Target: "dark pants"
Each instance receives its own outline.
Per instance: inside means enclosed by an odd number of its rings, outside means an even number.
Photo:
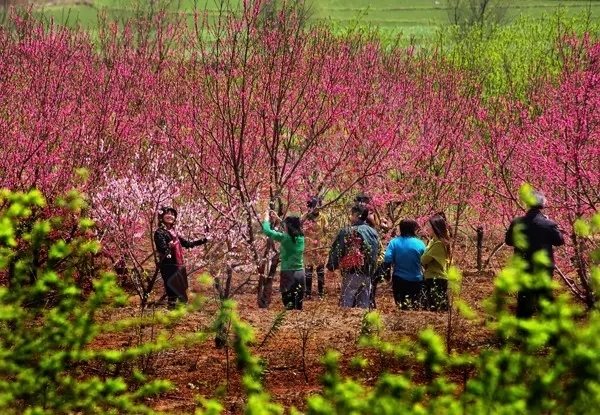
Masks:
[[[448,282],[446,279],[438,278],[434,278],[430,279],[425,279],[424,284],[424,306],[426,310],[435,311],[447,311],[449,307],[449,302],[447,288],[448,290]]]
[[[325,270],[324,265],[320,265],[316,266],[305,267],[306,288],[306,295],[309,299],[312,295],[312,289],[313,277],[315,269],[316,269],[317,278],[318,282],[318,295],[323,297],[324,292]]]
[[[520,290],[517,295],[517,312],[516,314],[518,318],[529,318],[538,312],[540,300],[545,299],[549,301],[553,301],[553,295],[551,290]]]
[[[423,287],[423,281],[409,281],[396,276],[392,278],[392,285],[394,297],[394,300],[397,306],[404,310],[417,310],[422,307]]]
[[[283,303],[286,310],[302,310],[305,287],[305,273],[303,269],[302,270],[282,271],[280,273],[280,289]]]
[[[174,307],[178,299],[185,303],[188,301],[187,294],[187,274],[184,266],[180,268],[173,264],[160,265],[160,273],[164,283],[166,295],[168,300],[168,305],[171,309]]]

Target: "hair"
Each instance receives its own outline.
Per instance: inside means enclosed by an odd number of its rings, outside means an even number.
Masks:
[[[283,221],[287,228],[287,232],[290,236],[293,242],[296,243],[296,238],[300,236],[304,236],[302,229],[301,221],[300,217],[296,216],[287,216]]]
[[[177,218],[178,214],[176,209],[172,207],[168,206],[164,207],[162,207],[158,210],[158,214],[159,224],[164,224],[163,219],[164,215],[168,212],[172,212],[174,215],[175,219]]]
[[[366,224],[372,228],[377,229],[378,225],[377,221],[374,215],[371,214],[375,211],[365,206],[362,206],[364,210],[364,211],[360,216],[360,220],[365,222]]]
[[[417,221],[413,219],[402,219],[399,226],[400,231],[400,235],[406,237],[416,237],[416,233],[419,228],[419,225]]]
[[[429,220],[429,222],[435,235],[443,244],[446,252],[447,258],[451,258],[452,254],[451,249],[449,227],[445,215],[442,211],[432,216]]]
[[[360,215],[360,219],[364,221],[366,221],[368,219],[369,215],[370,212],[368,208],[365,207],[364,212]]]
[[[546,198],[544,194],[542,192],[538,191],[533,191],[532,195],[533,197],[534,202],[531,207],[531,208],[542,209],[545,207],[546,203]]]
[[[354,201],[356,204],[360,204],[365,205],[370,203],[371,201],[371,197],[361,192],[355,196]]]
[[[359,205],[354,205],[351,209],[351,213],[353,213],[357,215],[361,221],[365,221],[367,219],[369,211],[368,210],[365,206]]]

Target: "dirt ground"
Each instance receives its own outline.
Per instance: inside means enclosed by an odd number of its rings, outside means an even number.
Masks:
[[[259,309],[251,286],[246,292],[235,296],[240,317],[255,329],[255,343],[251,348],[253,353],[263,359],[266,364],[264,383],[273,400],[287,408],[294,406],[301,410],[306,408],[306,398],[320,391],[320,379],[323,369],[320,361],[328,349],[341,352],[342,372],[372,385],[383,371],[397,371],[410,369],[371,351],[361,349],[357,346],[364,309],[342,309],[338,306],[339,290],[339,276],[326,282],[327,297],[321,299],[315,298],[304,303],[304,311],[288,311],[279,330],[265,341],[265,337],[277,313],[284,309],[277,289],[278,281],[274,284],[273,300],[270,309]],[[228,414],[242,413],[244,395],[231,350],[228,360],[226,349],[216,349],[212,338],[187,349],[161,352],[150,360],[146,372],[153,378],[169,379],[176,386],[174,390],[150,400],[148,404],[158,410],[174,413],[194,413],[197,396],[213,397],[219,394]],[[390,284],[384,283],[378,289],[377,304],[384,323],[383,338],[388,339],[414,338],[420,330],[431,326],[444,336],[447,325],[447,314],[419,311],[402,311],[395,308]],[[206,304],[197,311],[190,313],[177,325],[168,329],[172,335],[202,331],[212,322],[218,306],[217,294],[209,287],[197,287],[191,287],[207,299]],[[461,318],[455,321],[452,347],[458,350],[477,350],[489,343],[490,335],[483,318],[471,322]],[[493,272],[479,273],[464,273],[461,297],[478,312],[478,316],[484,316],[482,300],[490,296],[493,288]],[[104,334],[95,342],[94,347],[123,347],[132,339],[130,334]],[[140,315],[136,300],[133,296],[131,306],[108,312],[103,316],[104,321]],[[359,352],[369,358],[369,365],[363,369],[352,369],[348,363]],[[306,374],[303,369],[302,350],[302,335],[308,338],[305,351]],[[150,333],[146,330],[143,338],[150,339]],[[163,287],[156,287],[155,292],[159,295]],[[163,306],[156,312],[164,312]]]

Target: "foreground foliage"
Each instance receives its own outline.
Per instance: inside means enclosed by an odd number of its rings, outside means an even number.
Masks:
[[[147,380],[142,372],[143,366],[140,358],[187,341],[196,341],[204,338],[202,333],[183,339],[175,337],[168,342],[160,338],[149,341],[141,341],[118,349],[100,350],[91,347],[93,340],[104,333],[127,329],[132,330],[144,322],[131,320],[105,325],[97,320],[98,311],[123,304],[126,298],[116,287],[114,275],[101,272],[93,283],[93,290],[85,297],[76,280],[82,259],[96,254],[100,246],[91,232],[94,223],[80,214],[86,203],[75,193],[58,198],[54,208],[62,210],[65,216],[54,216],[44,220],[29,220],[41,209],[46,208],[46,201],[40,192],[18,193],[0,190],[0,275],[9,275],[7,284],[0,286],[0,413],[50,414],[79,412],[86,413],[147,413],[152,411],[141,400],[170,389],[170,382],[166,380]],[[82,235],[66,240],[55,235],[74,219]],[[164,324],[175,322],[180,312],[154,320]]]
[[[384,373],[374,386],[366,386],[361,380],[342,376],[338,355],[331,351],[324,359],[323,393],[307,398],[307,414],[359,413],[374,414],[411,413],[415,414],[510,413],[583,413],[600,404],[600,355],[596,352],[600,344],[600,315],[596,309],[586,311],[572,303],[567,295],[561,295],[552,303],[543,303],[540,314],[531,320],[516,319],[511,312],[512,293],[523,288],[541,287],[549,279],[544,275],[524,274],[524,263],[516,258],[497,276],[495,293],[488,303],[489,321],[494,337],[488,346],[475,355],[464,352],[448,353],[441,335],[427,329],[416,338],[397,343],[386,341],[380,316],[375,313],[366,314],[362,330],[361,345],[368,350],[375,350],[393,360],[409,362],[422,368],[427,379],[413,379],[410,372]],[[202,334],[169,342],[158,340],[119,350],[96,350],[90,347],[94,338],[108,329],[96,320],[97,312],[122,299],[111,274],[101,274],[88,298],[82,297],[73,277],[76,272],[75,258],[94,254],[99,248],[93,236],[53,241],[48,236],[52,229],[59,229],[64,218],[57,217],[33,222],[28,230],[21,227],[35,210],[43,207],[46,201],[37,190],[26,194],[2,191],[0,199],[0,272],[13,271],[12,285],[0,287],[0,409],[4,413],[150,413],[154,411],[140,399],[169,390],[169,381],[146,379],[136,359],[181,342],[205,339]],[[280,414],[284,409],[272,401],[262,384],[264,373],[263,362],[253,355],[249,346],[253,341],[252,329],[238,319],[232,300],[224,300],[215,327],[229,327],[226,343],[236,354],[236,367],[242,374],[247,396],[245,414]],[[577,228],[582,237],[600,235],[600,214],[589,222],[578,222]],[[223,412],[223,406],[218,400],[201,398],[198,413],[214,414]],[[73,194],[58,201],[68,212],[79,213],[83,205],[80,198]],[[38,269],[31,261],[36,250],[48,252],[48,261]],[[89,376],[91,366],[104,368],[104,376]],[[370,364],[368,359],[356,355],[353,363],[359,367]],[[600,270],[595,266],[591,271],[595,287],[600,278]],[[93,223],[81,217],[78,225],[89,230]],[[166,317],[154,322],[167,326],[174,321]],[[460,306],[465,318],[473,317],[465,307]],[[600,252],[595,252],[592,259],[598,264]],[[122,327],[133,327],[132,322],[123,322]],[[115,370],[128,365],[130,370]]]
[[[447,353],[442,336],[430,330],[422,332],[417,341],[408,341],[398,344],[382,341],[379,336],[382,326],[378,315],[373,314],[368,318],[373,335],[361,338],[363,346],[381,351],[395,360],[419,362],[429,375],[426,382],[413,381],[409,373],[385,373],[372,389],[353,379],[345,379],[340,375],[338,357],[334,352],[325,358],[326,371],[323,395],[309,398],[309,413],[318,414],[351,413],[380,414],[408,413],[413,414],[513,413],[524,412],[536,414],[553,413],[587,413],[600,403],[600,358],[596,352],[600,344],[600,314],[595,309],[586,314],[580,306],[572,303],[569,295],[560,295],[554,303],[543,302],[539,316],[530,320],[517,319],[507,305],[512,301],[511,293],[524,288],[540,288],[548,278],[544,275],[529,275],[524,272],[524,263],[516,258],[497,276],[495,292],[488,305],[492,318],[488,324],[493,330],[496,341],[476,355],[468,353]],[[591,223],[579,222],[582,235],[600,234],[600,215],[596,215]],[[600,280],[600,271],[597,266],[593,269],[594,287]],[[357,364],[368,364],[364,359],[356,359]],[[600,252],[594,254],[597,265]]]

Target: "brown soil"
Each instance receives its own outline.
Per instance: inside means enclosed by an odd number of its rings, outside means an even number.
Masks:
[[[338,308],[339,281],[329,280],[326,288],[329,294],[326,298],[306,301],[302,312],[292,311],[287,313],[282,327],[260,347],[276,314],[283,309],[279,294],[274,292],[270,309],[259,309],[252,289],[235,297],[240,317],[255,329],[255,343],[251,348],[254,354],[264,359],[267,368],[264,383],[273,400],[287,408],[293,406],[305,410],[307,397],[320,391],[320,379],[323,369],[320,361],[327,350],[333,349],[341,352],[342,373],[359,379],[372,385],[383,371],[395,372],[411,369],[418,380],[422,375],[417,368],[410,368],[370,350],[359,349],[357,344],[364,310]],[[186,349],[161,352],[152,359],[146,371],[153,378],[168,379],[176,386],[174,390],[149,401],[149,405],[158,410],[174,413],[194,413],[197,396],[212,397],[218,394],[225,407],[225,413],[241,413],[245,401],[239,374],[235,368],[235,356],[230,352],[228,360],[225,349],[216,349],[212,338]],[[383,339],[391,340],[407,337],[414,338],[421,329],[433,327],[444,337],[447,329],[447,314],[418,311],[399,311],[394,305],[390,286],[384,282],[378,289],[377,302],[384,324]],[[476,351],[490,342],[490,334],[482,317],[470,322],[462,317],[455,319],[451,347],[461,351]],[[171,334],[191,333],[203,330],[211,323],[219,304],[212,289],[195,287],[199,295],[206,296],[208,302],[199,310],[188,314],[181,323],[168,329]],[[490,296],[493,288],[493,273],[472,273],[464,276],[461,298],[477,311],[478,316],[484,316],[482,300]],[[132,342],[130,334],[104,334],[92,346],[100,348],[120,348]],[[108,312],[102,317],[106,321],[135,316],[139,311],[134,297],[130,306]],[[354,369],[348,363],[358,352],[369,358],[369,365],[363,369]],[[302,362],[302,332],[310,334],[306,349],[306,374]],[[148,340],[151,335],[147,330],[143,337]],[[162,286],[154,289],[159,294]]]

